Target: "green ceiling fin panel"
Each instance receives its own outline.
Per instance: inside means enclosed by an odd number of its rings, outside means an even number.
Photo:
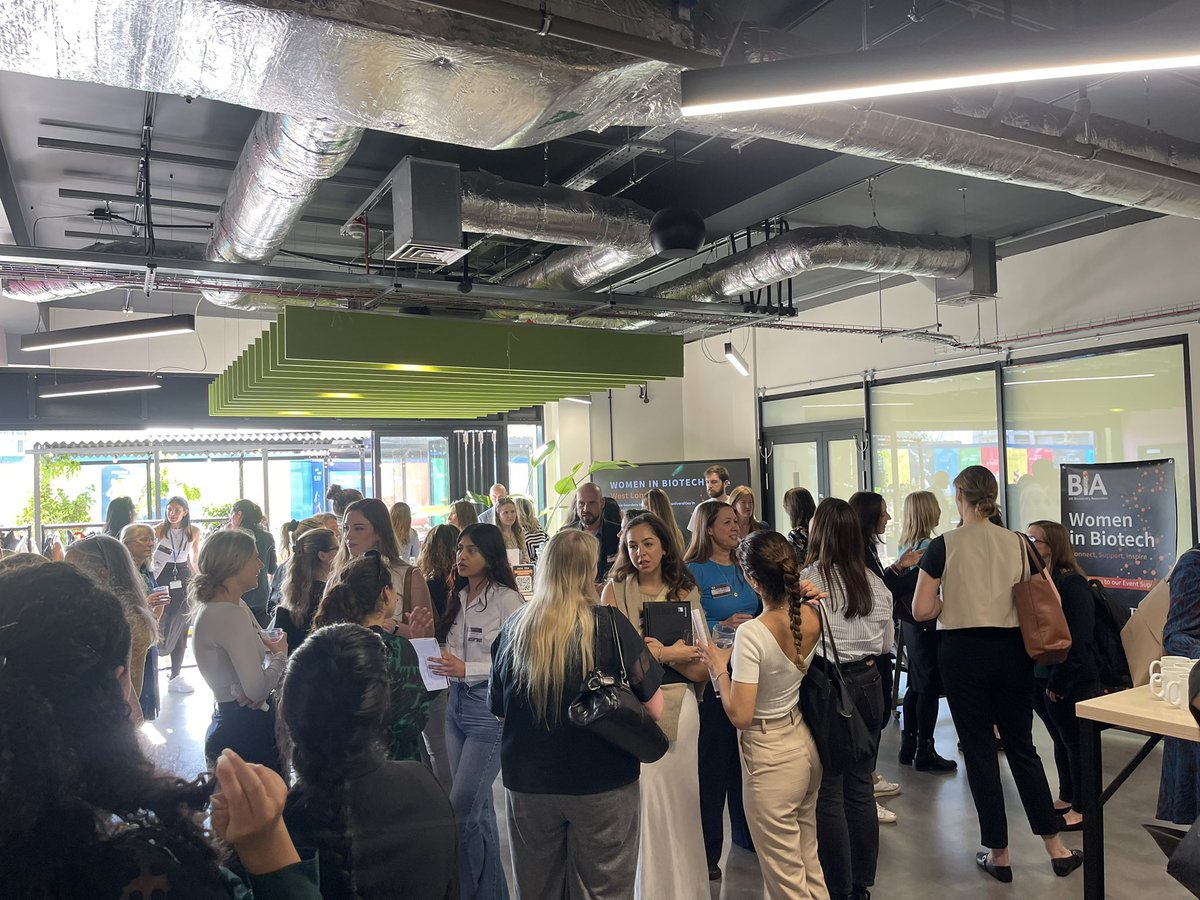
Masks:
[[[209,387],[210,413],[215,416],[307,416],[358,418],[473,418],[683,374],[683,342],[681,337],[511,323],[489,323],[289,307]]]

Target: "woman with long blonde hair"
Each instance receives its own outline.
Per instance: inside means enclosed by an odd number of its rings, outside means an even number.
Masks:
[[[911,604],[918,578],[918,568],[913,566],[898,573],[898,579],[889,584],[895,598],[894,609],[900,620],[908,672],[907,688],[903,701],[903,727],[899,761],[903,765],[913,765],[915,770],[939,773],[954,772],[958,763],[937,754],[934,744],[934,734],[943,687],[938,659],[939,633],[934,622],[917,623],[912,614]],[[917,491],[906,496],[903,505],[903,518],[898,556],[902,557],[911,551],[923,551],[932,541],[941,516],[941,507],[935,494],[929,491]]]
[[[662,715],[661,669],[632,625],[615,608],[597,606],[594,585],[599,546],[594,536],[580,530],[563,530],[551,538],[543,553],[533,599],[509,619],[501,632],[493,658],[490,699],[492,714],[504,718],[501,758],[514,875],[521,897],[563,897],[577,893],[597,897],[633,897],[639,846],[639,760],[595,735],[568,723],[567,710],[594,666],[615,672],[624,664],[632,691],[656,720]]]
[[[419,537],[412,525],[412,514],[410,505],[402,501],[397,501],[390,506],[389,515],[400,552],[411,562],[415,561],[419,553],[420,545]]]
[[[730,495],[729,503],[737,515],[739,536],[743,538],[756,531],[766,529],[767,525],[755,518],[755,509],[756,503],[753,491],[747,486],[741,485],[734,488]]]

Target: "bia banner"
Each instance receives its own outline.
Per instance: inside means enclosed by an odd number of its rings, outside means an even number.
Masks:
[[[1081,465],[1062,464],[1060,470],[1063,524],[1068,528],[1077,562],[1089,578],[1098,578],[1114,601],[1134,608],[1155,582],[1166,576],[1175,558],[1177,542],[1177,505],[1174,462],[1171,458],[1144,461]]]

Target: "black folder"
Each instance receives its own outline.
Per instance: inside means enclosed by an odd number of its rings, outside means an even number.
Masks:
[[[646,637],[653,637],[665,646],[670,646],[682,639],[687,645],[692,643],[691,605],[687,602],[666,601],[645,603],[643,607],[643,632]]]

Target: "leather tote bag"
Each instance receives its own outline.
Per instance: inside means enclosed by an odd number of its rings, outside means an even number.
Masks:
[[[840,660],[832,632],[820,604],[815,602],[809,606],[816,611],[821,623],[821,653],[814,656],[801,682],[799,693],[801,713],[813,736],[824,771],[837,775],[845,772],[851,765],[872,758],[876,752],[876,738],[868,728],[851,696],[840,667]]]
[[[1026,652],[1039,665],[1054,665],[1065,661],[1072,643],[1071,635],[1062,608],[1061,598],[1046,566],[1033,546],[1024,536],[1014,533],[1022,547],[1022,580],[1013,586],[1013,596]]]
[[[598,666],[588,674],[582,690],[568,708],[568,719],[572,725],[588,731],[644,763],[656,762],[665,755],[669,747],[668,738],[630,689],[615,622],[615,611],[610,607],[606,607],[613,638],[613,643],[620,668],[618,672],[612,672]]]

